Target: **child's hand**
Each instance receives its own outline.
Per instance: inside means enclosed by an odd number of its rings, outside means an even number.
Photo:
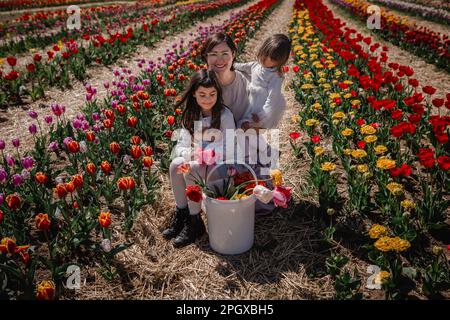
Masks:
[[[246,121],[247,122],[243,122],[241,126],[241,128],[245,131],[251,128],[250,122]]]
[[[258,115],[254,113],[253,112],[252,117],[253,122],[257,123],[260,122],[260,119]]]

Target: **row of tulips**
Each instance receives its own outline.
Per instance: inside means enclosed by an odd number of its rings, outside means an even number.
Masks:
[[[0,11],[18,10],[34,8],[43,8],[53,6],[65,6],[81,4],[88,4],[92,2],[100,2],[97,0],[37,0],[39,1],[31,0],[4,0],[0,2]],[[164,2],[166,1],[160,0],[145,0],[148,2],[157,3]]]
[[[121,57],[132,53],[139,45],[152,46],[160,39],[169,34],[175,34],[196,22],[234,7],[242,5],[242,1],[236,0],[222,0],[204,4],[193,4],[187,12],[185,7],[180,7],[178,13],[169,16],[162,20],[152,19],[138,28],[133,28],[129,26],[121,32],[112,33],[106,38],[99,34],[85,37],[86,43],[82,45],[74,40],[70,40],[63,44],[54,46],[52,50],[48,51],[46,58],[37,53],[33,57],[33,62],[26,65],[27,71],[16,70],[17,61],[16,57],[8,57],[6,60],[11,69],[8,73],[4,74],[0,71],[0,106],[4,106],[9,102],[10,104],[20,102],[24,96],[30,96],[33,100],[42,97],[49,86],[57,86],[61,88],[70,87],[74,78],[81,81],[86,78],[86,68],[94,62],[109,66]]]
[[[112,33],[114,30],[123,29],[123,26],[142,24],[146,23],[150,19],[155,19],[160,18],[171,13],[177,13],[177,7],[156,9],[152,4],[138,2],[134,4],[126,3],[80,9],[80,29],[75,29],[71,30],[66,27],[70,16],[66,10],[56,10],[48,12],[40,12],[32,14],[27,13],[18,18],[0,25],[0,36],[4,39],[1,44],[0,49],[0,56],[16,55],[21,53],[32,52],[67,39],[71,39],[76,40],[87,35],[106,33]]]
[[[62,285],[69,264],[79,264],[82,257],[103,265],[104,276],[111,277],[116,273],[110,266],[110,262],[117,253],[127,248],[131,243],[118,244],[113,235],[119,233],[120,223],[126,232],[130,230],[141,207],[154,201],[157,180],[155,172],[163,166],[165,157],[170,154],[172,130],[176,126],[181,110],[171,107],[178,94],[186,85],[186,81],[193,72],[203,66],[199,53],[207,36],[213,32],[223,30],[229,33],[241,51],[246,40],[251,37],[278,2],[273,0],[264,0],[234,16],[222,26],[215,28],[202,28],[198,39],[185,44],[181,39],[160,63],[140,61],[142,68],[140,76],[133,75],[127,69],[115,70],[113,82],[104,84],[111,91],[102,102],[95,99],[95,89],[86,84],[86,91],[89,96],[85,112],[70,120],[65,118],[65,107],[57,104],[52,105],[53,115],[41,119],[36,112],[30,111],[29,116],[37,122],[29,128],[36,145],[30,154],[20,155],[21,141],[14,139],[12,143],[16,152],[5,154],[6,143],[0,140],[1,165],[0,170],[0,279],[6,286],[0,287],[0,293],[16,297],[30,297],[35,296],[39,299],[49,299],[64,293]],[[49,134],[44,134],[44,126],[48,126]]]
[[[450,11],[440,8],[436,8],[407,2],[396,0],[372,0],[372,2],[378,4],[403,12],[410,15],[414,15],[429,20],[434,21],[445,24],[450,25]]]
[[[429,63],[434,64],[440,68],[450,72],[450,40],[448,34],[441,34],[428,28],[415,26],[405,18],[399,16],[382,8],[381,11],[381,29],[372,29],[373,32],[380,35],[384,39],[424,59]],[[355,16],[365,23],[371,15],[367,9],[371,4],[364,0],[330,0],[335,4],[349,11]]]
[[[297,0],[291,25],[291,33],[296,64],[293,69],[297,74],[293,83],[298,101],[304,106],[293,119],[304,133],[292,132],[290,136],[294,152],[299,158],[306,152],[311,158],[309,183],[317,192],[321,211],[330,215],[330,225],[324,232],[325,239],[331,242],[336,231],[347,232],[365,241],[356,245],[366,248],[368,260],[380,267],[383,273],[383,287],[388,298],[397,298],[405,294],[402,282],[406,276],[423,285],[422,294],[436,295],[450,279],[450,269],[442,250],[442,244],[431,236],[435,231],[448,229],[445,216],[450,206],[449,196],[450,176],[449,129],[450,117],[441,115],[442,109],[450,109],[450,93],[443,98],[436,95],[436,89],[426,85],[420,87],[412,68],[388,62],[388,49],[345,26],[321,1]],[[337,191],[341,184],[347,191]],[[433,245],[437,254],[431,253]],[[433,108],[438,114],[430,113]]]

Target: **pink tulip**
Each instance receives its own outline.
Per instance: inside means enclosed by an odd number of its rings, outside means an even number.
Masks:
[[[284,187],[278,186],[273,190],[273,198],[275,206],[279,206],[283,208],[287,208],[287,203],[290,201],[291,197],[291,192],[292,188],[288,187]]]
[[[198,149],[197,150],[196,157],[196,161],[200,164],[210,165],[214,165],[216,163],[215,158],[215,150],[213,149],[203,150],[205,149],[200,148]]]

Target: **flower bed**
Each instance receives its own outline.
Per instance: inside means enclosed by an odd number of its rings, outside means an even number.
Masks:
[[[324,239],[331,244],[336,237],[345,242],[347,237],[359,240],[349,245],[363,251],[367,260],[382,270],[377,276],[388,298],[404,297],[409,290],[403,285],[406,280],[414,282],[416,290],[427,296],[437,297],[450,278],[450,269],[443,251],[444,244],[436,235],[439,231],[448,230],[450,157],[449,136],[450,117],[445,115],[445,107],[450,110],[450,94],[439,93],[440,98],[433,87],[424,85],[421,89],[412,69],[389,61],[387,49],[343,25],[321,1],[297,0],[291,26],[296,65],[293,69],[297,74],[293,83],[297,99],[304,107],[294,119],[304,133],[292,132],[290,136],[294,152],[299,158],[306,152],[311,158],[309,184],[318,194],[320,209],[330,224],[324,231]],[[327,259],[327,270],[335,278],[336,298],[361,297],[359,277],[342,268],[349,259],[337,254]]]
[[[386,10],[381,9],[381,29],[372,29],[373,32],[380,35],[384,39],[422,58],[429,63],[434,64],[440,68],[450,72],[450,42],[449,35],[437,33],[427,28],[414,26],[406,19]],[[363,0],[330,0],[335,4],[349,11],[355,16],[365,23],[370,15],[366,10],[370,4]]]
[[[154,190],[157,185],[156,164],[162,169],[167,162],[170,151],[172,130],[179,118],[179,110],[174,110],[172,106],[178,92],[185,86],[187,78],[202,66],[198,53],[204,40],[216,28],[205,28],[198,39],[185,44],[183,40],[168,53],[162,65],[150,63],[144,68],[139,76],[131,75],[125,70],[115,71],[115,81],[104,85],[112,90],[103,102],[95,100],[95,88],[86,85],[87,94],[92,96],[86,107],[86,112],[73,119],[66,119],[64,115],[65,107],[52,104],[53,117],[47,117],[43,120],[32,110],[29,115],[37,122],[29,127],[35,142],[35,149],[29,154],[20,155],[20,141],[14,140],[16,154],[4,154],[5,143],[0,140],[1,159],[0,180],[0,263],[2,282],[8,277],[6,289],[2,293],[13,297],[47,299],[57,297],[64,293],[62,285],[68,266],[86,261],[102,264],[101,272],[106,279],[111,279],[117,274],[110,263],[117,253],[127,248],[131,243],[118,243],[114,235],[131,229],[136,216],[142,207],[153,202],[155,195]],[[250,39],[261,23],[279,2],[264,0],[237,14],[219,28],[229,33],[241,51],[246,40]],[[50,127],[49,135],[43,135],[41,128],[45,123]]]

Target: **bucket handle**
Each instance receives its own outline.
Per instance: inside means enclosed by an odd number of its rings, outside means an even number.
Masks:
[[[207,176],[205,182],[206,185],[212,173],[219,167],[226,164],[237,164],[244,165],[250,172],[253,176],[255,181],[259,180],[254,170],[246,163],[238,160],[237,162],[231,161],[227,161],[216,164],[216,165]]]

